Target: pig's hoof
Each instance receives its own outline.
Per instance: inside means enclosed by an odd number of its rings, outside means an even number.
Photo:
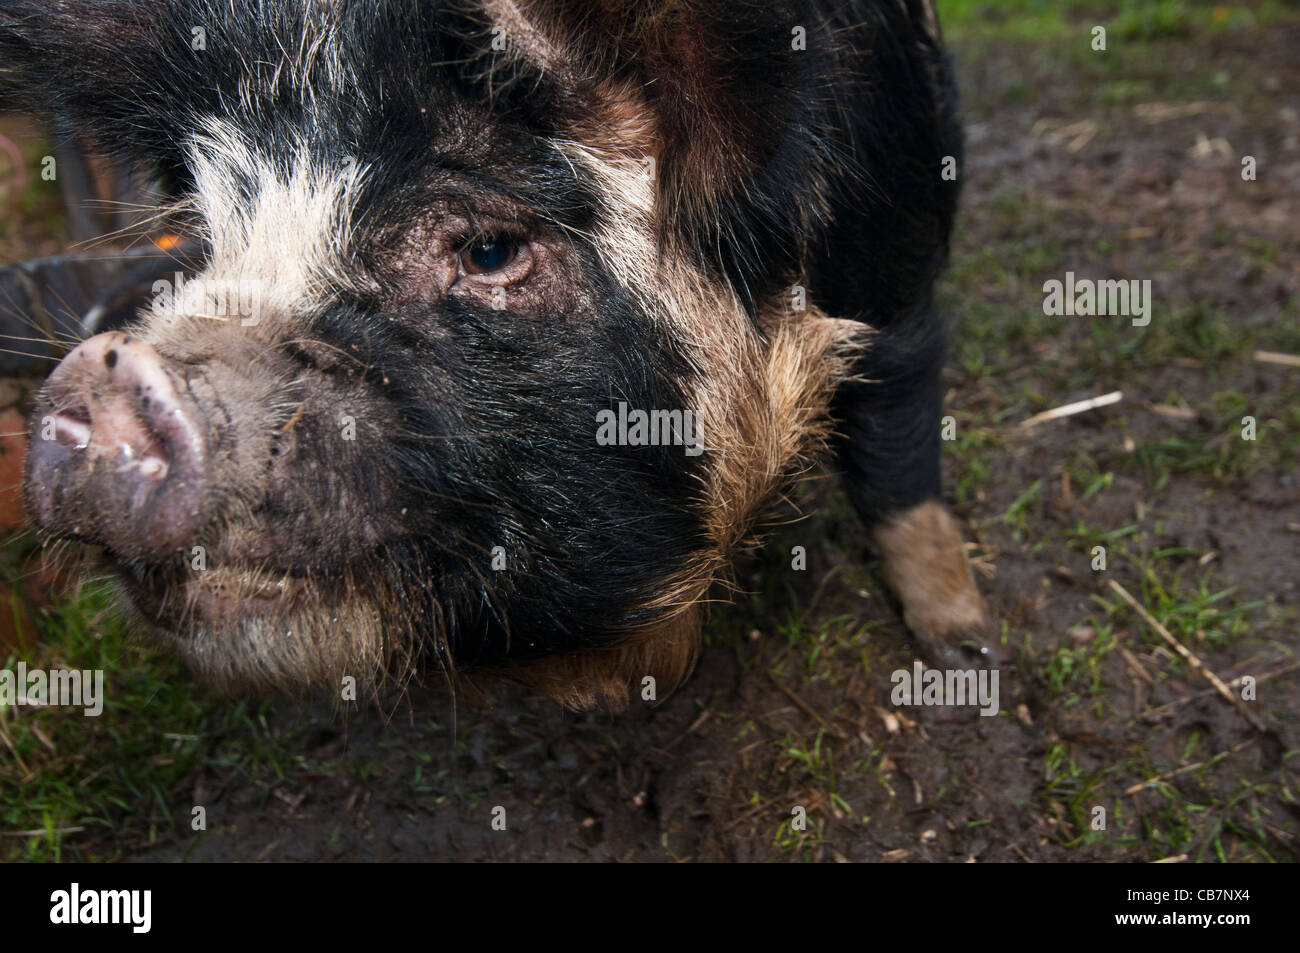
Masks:
[[[926,502],[901,513],[876,530],[875,541],[882,557],[885,580],[901,602],[905,623],[919,641],[923,652],[934,665],[968,668],[972,663],[993,664],[999,660],[996,628],[975,585],[957,523],[938,502]]]
[[[997,628],[978,593],[972,598],[961,598],[956,603],[945,604],[933,599],[920,605],[903,605],[904,622],[917,640],[926,659],[936,666],[966,668],[972,665],[995,666],[1003,660],[997,638]]]

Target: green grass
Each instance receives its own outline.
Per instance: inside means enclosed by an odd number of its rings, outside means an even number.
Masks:
[[[997,48],[1018,47],[1023,60],[1033,63],[1039,84],[1009,77],[995,86],[999,106],[1033,105],[1042,83],[1048,83],[1075,106],[1128,107],[1144,102],[1190,100],[1253,100],[1262,95],[1254,62],[1238,52],[1217,56],[1214,69],[1169,70],[1169,57],[1180,44],[1208,41],[1221,34],[1263,29],[1296,21],[1300,14],[1281,0],[1246,3],[1223,3],[1201,0],[937,0],[938,15],[946,37],[961,59],[978,60]],[[1094,28],[1106,28],[1106,50],[1093,49]],[[983,115],[990,103],[971,105],[975,115]]]
[[[227,775],[232,772],[286,776],[302,767],[291,740],[267,724],[267,705],[215,697],[198,687],[171,662],[161,659],[130,636],[124,619],[112,609],[104,586],[87,586],[69,600],[41,614],[23,652],[4,663],[11,669],[21,656],[30,669],[72,668],[104,671],[104,711],[100,717],[86,717],[80,708],[0,708],[0,726],[8,751],[0,776],[0,858],[12,860],[109,859],[144,850],[167,834],[190,836],[192,785],[185,784],[202,765]]]
[[[1155,619],[1161,623],[1172,636],[1196,652],[1221,649],[1231,644],[1249,631],[1253,614],[1266,604],[1260,600],[1242,602],[1234,598],[1236,587],[1223,585],[1212,572],[1193,573],[1191,569],[1180,569],[1168,575],[1159,575],[1139,558],[1138,564],[1142,571],[1139,599]],[[1108,616],[1125,615],[1130,611],[1116,600],[1095,596]],[[1145,623],[1138,623],[1144,631],[1144,639],[1153,646],[1164,645],[1159,635],[1147,629]],[[1171,554],[1181,556],[1187,554],[1182,550],[1157,550],[1149,558],[1154,561]],[[1170,661],[1171,669],[1179,673],[1185,664],[1179,657]]]
[[[769,799],[773,810],[784,810],[786,817],[776,833],[774,844],[781,852],[810,860],[826,841],[825,832],[828,826],[869,824],[870,816],[860,816],[845,795],[872,778],[887,789],[882,777],[878,778],[879,748],[866,757],[853,760],[837,754],[839,748],[848,746],[828,736],[825,728],[818,728],[810,740],[789,733],[773,743],[781,756],[789,761],[783,782],[787,786],[793,784],[794,790],[805,792],[800,804],[807,812],[807,831],[794,830],[790,813],[793,804],[782,809],[775,794]],[[755,792],[756,804],[763,800]]]
[[[948,38],[993,37],[1005,41],[1049,40],[1073,33],[1085,34],[1094,25],[1106,25],[1109,38],[1145,41],[1173,39],[1228,30],[1257,28],[1294,15],[1281,0],[1252,3],[1226,3],[1213,0],[1029,0],[935,0],[939,19]]]
[[[1072,707],[1086,698],[1093,699],[1096,715],[1100,718],[1104,714],[1103,663],[1117,645],[1115,631],[1110,625],[1102,624],[1089,626],[1095,633],[1090,639],[1080,644],[1070,642],[1060,645],[1048,659],[1043,668],[1049,696],[1062,699],[1066,708]]]

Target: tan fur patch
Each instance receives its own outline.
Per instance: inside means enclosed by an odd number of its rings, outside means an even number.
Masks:
[[[962,639],[974,636],[985,623],[984,606],[965,555],[959,525],[939,502],[930,501],[903,512],[875,532],[875,543],[881,553],[885,580],[901,601],[906,624],[918,637],[957,647]]]
[[[863,345],[868,331],[861,323],[831,318],[813,307],[796,312],[783,295],[764,303],[757,327],[734,294],[714,277],[703,274],[672,236],[656,228],[657,196],[653,179],[640,160],[655,153],[654,121],[630,90],[610,89],[597,119],[602,127],[556,143],[618,209],[594,236],[606,265],[683,346],[694,366],[693,379],[683,382],[703,431],[710,476],[703,494],[711,535],[725,559],[739,542],[756,514],[794,469],[806,468],[829,435],[828,406],[836,386],[847,373],[851,354]]]
[[[691,674],[698,656],[703,610],[699,603],[690,605],[655,626],[608,647],[559,654],[494,670],[490,675],[516,681],[574,711],[590,710],[602,705],[612,710],[623,710],[634,697],[653,704],[667,697]],[[645,698],[647,676],[654,679],[653,699]],[[472,687],[477,687],[478,677],[471,675],[466,678]]]
[[[255,588],[256,571],[226,571],[216,568],[201,575],[199,585],[177,592],[177,598],[191,603],[200,596],[227,602],[235,616],[231,620],[191,621],[179,630],[171,626],[160,627],[137,610],[133,613],[136,624],[151,630],[221,691],[268,695],[281,691],[295,692],[309,686],[337,693],[351,685],[357,699],[372,697],[398,673],[410,671],[424,644],[386,634],[384,620],[401,601],[369,578],[363,586],[349,574],[323,582],[304,582],[303,607],[260,615],[242,615],[238,612]],[[233,654],[228,650],[230,640],[239,640],[244,650]]]

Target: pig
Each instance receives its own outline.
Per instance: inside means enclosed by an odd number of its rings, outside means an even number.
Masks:
[[[199,676],[230,692],[291,692],[353,683],[372,690],[418,671],[515,680],[573,709],[621,705],[651,676],[662,698],[693,669],[709,590],[758,539],[764,518],[799,479],[825,464],[839,472],[910,631],[929,658],[952,662],[987,649],[989,620],[940,489],[940,427],[945,328],[934,299],[958,199],[962,146],[952,71],[930,0],[43,0],[0,0],[0,50],[16,106],[58,112],[81,136],[152,184],[160,219],[203,251],[199,267],[159,283],[132,323],[82,340],[52,371],[35,404],[24,495],[42,536],[96,546],[138,628],[178,653]]]

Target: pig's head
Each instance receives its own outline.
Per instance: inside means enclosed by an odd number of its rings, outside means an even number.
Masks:
[[[501,667],[574,706],[620,696],[647,675],[675,683],[691,662],[705,594],[761,513],[825,440],[827,403],[843,367],[852,327],[790,303],[800,247],[833,181],[781,181],[824,144],[829,115],[805,77],[819,73],[815,52],[791,53],[791,25],[710,12],[709,5],[537,2],[121,0],[0,0],[0,58],[15,66],[11,87],[31,108],[58,109],[83,135],[160,182],[171,219],[203,245],[203,268],[159,285],[134,326],[85,340],[52,372],[35,409],[26,488],[30,514],[44,533],[100,546],[140,624],[217,682],[242,690],[367,682],[426,663],[447,670]],[[678,412],[639,429],[636,412]]]

